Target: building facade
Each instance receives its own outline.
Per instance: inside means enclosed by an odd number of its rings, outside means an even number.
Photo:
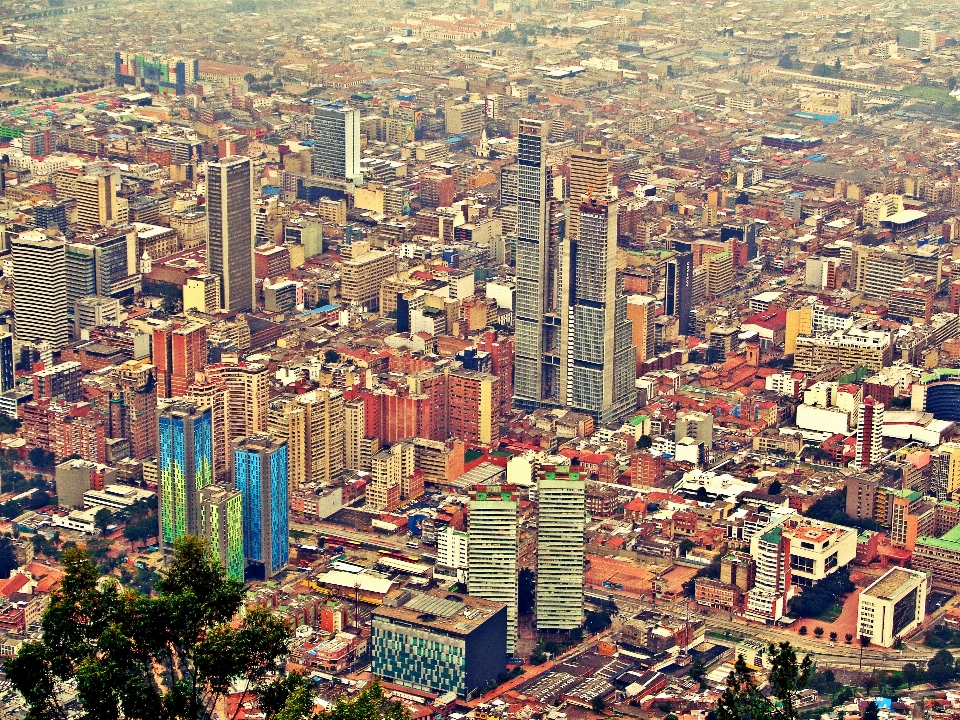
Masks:
[[[255,229],[253,218],[253,198],[254,176],[251,159],[243,156],[229,156],[207,164],[207,220],[208,224],[207,257],[209,272],[220,277],[221,300],[224,310],[241,312],[250,311],[255,307],[255,285],[253,260]]]
[[[536,620],[537,630],[571,630],[582,625],[583,617],[585,494],[585,477],[567,467],[544,466],[538,474],[537,485],[538,519],[537,542],[537,575]]]
[[[285,568],[289,559],[289,538],[288,467],[287,446],[285,442],[279,442],[267,435],[254,435],[239,440],[234,446],[234,467],[235,487],[242,494],[243,514],[243,548],[246,561],[262,564],[265,578],[270,579]]]

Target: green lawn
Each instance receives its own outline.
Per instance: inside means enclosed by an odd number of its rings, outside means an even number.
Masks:
[[[922,85],[912,85],[902,89],[899,94],[934,102],[947,106],[953,106],[958,103],[957,99],[950,96],[948,88]]]

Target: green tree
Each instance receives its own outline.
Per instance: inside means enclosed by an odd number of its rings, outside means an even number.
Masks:
[[[682,556],[686,556],[695,546],[694,542],[688,538],[682,539],[679,544],[679,551]]]
[[[324,354],[324,361],[328,363],[337,363],[340,359],[340,355],[337,351],[332,349],[327,349]]]
[[[108,526],[111,522],[113,518],[112,512],[107,508],[102,507],[94,514],[94,524],[101,533],[105,532]]]
[[[64,551],[60,559],[66,574],[44,615],[41,640],[24,644],[16,657],[6,660],[6,675],[27,702],[30,720],[67,717],[58,700],[57,688],[63,681],[74,680],[85,720],[208,720],[219,699],[236,680],[258,695],[282,687],[285,679],[273,677],[282,670],[291,637],[287,625],[265,608],[251,607],[237,625],[231,624],[244,602],[243,583],[229,579],[199,538],[187,536],[175,542],[173,560],[163,572],[152,599],[132,589],[122,589],[113,578],[102,578],[87,552],[75,546]]]
[[[585,614],[585,627],[590,634],[595,634],[601,632],[606,629],[611,625],[611,618],[610,614],[604,611],[593,611],[587,610]]]
[[[861,720],[878,720],[878,707],[876,703],[871,701],[864,710]]]
[[[0,579],[8,579],[12,571],[16,569],[19,565],[17,561],[13,540],[10,535],[5,534],[0,537]]]
[[[716,706],[716,720],[742,720],[745,716],[757,720],[796,720],[798,716],[794,703],[799,691],[807,687],[813,674],[813,663],[809,655],[801,661],[797,660],[796,652],[788,641],[777,645],[769,644],[768,655],[771,668],[769,675],[770,696],[766,697],[761,693],[754,679],[753,672],[746,664],[742,655],[738,655],[734,668],[728,677],[726,687]]]
[[[597,696],[592,699],[591,703],[591,707],[594,713],[599,714],[603,712],[606,707],[606,703],[601,696]]]
[[[779,495],[782,491],[782,483],[778,480],[774,480],[770,485],[768,491],[769,495]]]
[[[124,537],[132,543],[136,543],[143,542],[158,535],[159,529],[158,518],[156,514],[143,517],[127,524],[123,531]]]
[[[261,707],[268,716],[280,720],[410,720],[410,715],[401,703],[392,701],[387,698],[378,680],[374,680],[366,686],[354,697],[341,696],[330,710],[312,713],[313,700],[304,680],[301,676],[294,676],[286,681],[289,691],[281,704],[272,699],[264,707],[264,694],[260,695]],[[272,710],[277,714],[271,715]]]
[[[819,626],[816,626],[814,630],[814,634],[819,638],[823,636],[824,632],[825,632],[823,628]]]
[[[945,649],[941,649],[927,662],[927,675],[932,683],[938,685],[942,685],[952,678],[955,672],[954,659],[951,653]]]
[[[698,683],[702,683],[706,669],[704,664],[698,656],[692,663],[687,675]]]

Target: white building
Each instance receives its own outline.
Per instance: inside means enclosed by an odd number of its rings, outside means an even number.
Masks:
[[[538,588],[536,610],[538,630],[568,630],[581,627],[583,621],[584,541],[585,509],[585,479],[576,472],[567,472],[563,469],[558,471],[544,471],[537,484],[538,497],[537,576]]]
[[[860,468],[865,468],[879,463],[885,453],[882,445],[884,418],[884,405],[868,396],[860,405],[859,419],[857,427],[855,465]]]
[[[19,342],[33,342],[38,340],[47,341],[55,352],[61,350],[69,341],[65,242],[61,239],[50,238],[38,231],[25,231],[11,242],[14,270],[14,296],[15,336]]]
[[[518,497],[508,486],[476,486],[484,490],[472,490],[469,505],[468,551],[468,591],[470,595],[507,604],[507,652],[512,655],[515,651],[517,639],[518,588],[517,563],[518,552],[517,529]]]
[[[894,567],[860,593],[858,604],[858,636],[869,637],[872,644],[888,647],[920,625],[923,621],[927,594],[928,579],[926,573],[915,570]]]
[[[459,582],[468,582],[469,552],[468,533],[457,530],[450,526],[447,526],[437,533],[437,554],[434,572],[435,577],[442,577]]]

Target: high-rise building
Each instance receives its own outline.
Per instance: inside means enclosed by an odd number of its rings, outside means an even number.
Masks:
[[[253,190],[254,186],[253,167],[250,158],[242,156],[231,156],[207,164],[207,211],[208,225],[207,260],[210,273],[219,276],[223,309],[230,311],[251,311],[255,305],[255,284],[253,259],[255,228],[253,217]]]
[[[627,298],[623,293],[622,276],[617,267],[617,202],[594,198],[579,205],[579,233],[577,239],[569,238],[563,243],[561,310],[560,394],[564,405],[586,412],[604,423],[622,419],[635,405],[636,353],[632,335],[632,324],[627,317]]]
[[[360,163],[361,155],[360,110],[332,104],[315,107],[312,127],[314,143],[311,166],[313,174],[325,177],[353,181],[358,184],[362,182]]]
[[[115,55],[115,78],[118,85],[132,85],[153,92],[164,94],[185,95],[188,86],[199,79],[199,60],[173,56],[148,56],[142,53],[118,51]]]
[[[268,406],[269,372],[267,367],[259,363],[245,362],[225,362],[207,366],[205,374],[210,381],[224,385],[228,391],[227,426],[228,437],[233,440],[266,432],[268,427]]]
[[[80,230],[88,230],[98,227],[105,227],[124,220],[120,215],[117,194],[119,183],[119,175],[112,173],[96,174],[77,177],[74,187],[77,204],[77,225]]]
[[[882,440],[884,405],[868,395],[860,405],[856,439],[856,453],[854,462],[857,467],[864,468],[874,465],[880,462],[884,455]]]
[[[536,621],[538,630],[571,630],[582,626],[583,614],[585,495],[585,477],[567,467],[543,466],[538,474],[537,487],[538,520],[537,543],[537,578]]]
[[[288,441],[288,470],[291,493],[305,483],[311,482],[328,484],[342,472],[345,466],[345,425],[343,393],[339,390],[330,388],[319,388],[296,396],[290,395],[277,398],[270,404],[268,422],[270,434],[279,439]]]
[[[447,403],[447,436],[453,436],[471,444],[490,445],[495,444],[499,441],[500,421],[500,405],[499,388],[500,378],[493,374],[465,369],[450,371],[447,377],[446,399]]]
[[[680,252],[666,262],[664,280],[665,296],[664,311],[666,315],[675,316],[678,320],[680,334],[686,335],[691,334],[693,302],[693,256],[691,252]]]
[[[557,287],[560,248],[551,242],[551,204],[548,199],[546,147],[550,130],[550,122],[522,119],[519,124],[517,202],[516,276],[514,405],[528,411],[545,406],[556,406],[560,401],[560,322]]]
[[[393,511],[410,493],[410,477],[415,473],[415,451],[412,443],[400,442],[378,452],[371,457],[371,476],[366,490],[367,506],[375,510]],[[422,494],[422,482],[419,493]]]
[[[632,322],[632,337],[636,352],[636,369],[639,377],[642,364],[648,359],[654,355],[655,345],[655,328],[656,298],[646,295],[627,295],[627,318]]]
[[[960,489],[960,443],[954,442],[948,442],[942,444],[935,449],[931,456],[932,470],[930,485],[930,490],[939,501],[949,500],[952,494]]]
[[[517,525],[518,517],[518,499],[517,488],[513,486],[477,485],[470,490],[468,538],[468,594],[507,605],[507,651],[510,656],[515,652],[517,639],[518,593],[517,561],[518,557]]]
[[[0,393],[6,392],[14,387],[15,377],[15,365],[13,347],[13,335],[9,332],[0,332]]]
[[[14,273],[14,306],[15,332],[17,340],[23,342],[45,341],[57,352],[69,342],[69,334],[65,246],[64,241],[49,237],[38,231],[21,232],[11,243]]]
[[[164,406],[159,410],[158,436],[159,516],[161,550],[169,554],[175,540],[187,534],[199,535],[201,529],[199,511],[201,490],[214,482],[211,410],[195,404],[179,401]]]
[[[243,496],[238,490],[216,485],[208,485],[199,492],[199,534],[207,543],[213,557],[217,559],[226,571],[227,577],[242,582],[244,575]]]
[[[764,622],[779,620],[787,611],[787,603],[795,592],[791,577],[790,550],[790,540],[785,535],[778,519],[751,536],[750,553],[756,564],[755,585],[747,594],[745,617]]]
[[[189,386],[195,381],[196,373],[202,370],[207,362],[207,326],[200,322],[174,323],[165,324],[153,330],[153,362],[157,369],[158,397],[174,397],[185,395]]]
[[[610,156],[599,144],[587,143],[582,146],[580,151],[571,154],[569,163],[570,169],[570,194],[568,206],[567,237],[577,238],[579,231],[579,209],[581,204],[591,198],[605,198],[609,196],[610,178]]]
[[[243,495],[243,536],[244,556],[248,562],[263,564],[265,579],[269,579],[285,568],[289,559],[289,514],[287,470],[288,466],[287,445],[267,435],[255,435],[238,440],[234,446],[234,468],[236,489]]]
[[[228,476],[230,467],[228,455],[230,446],[230,441],[227,418],[229,393],[226,385],[221,382],[208,378],[205,373],[198,373],[195,382],[188,387],[186,396],[189,400],[211,409],[211,419],[214,477],[218,480],[225,480]]]
[[[157,395],[156,368],[145,360],[129,360],[114,368],[111,372],[113,387],[110,396],[110,438],[127,438],[130,443],[130,453],[133,458],[139,460],[154,456],[157,451]]]

